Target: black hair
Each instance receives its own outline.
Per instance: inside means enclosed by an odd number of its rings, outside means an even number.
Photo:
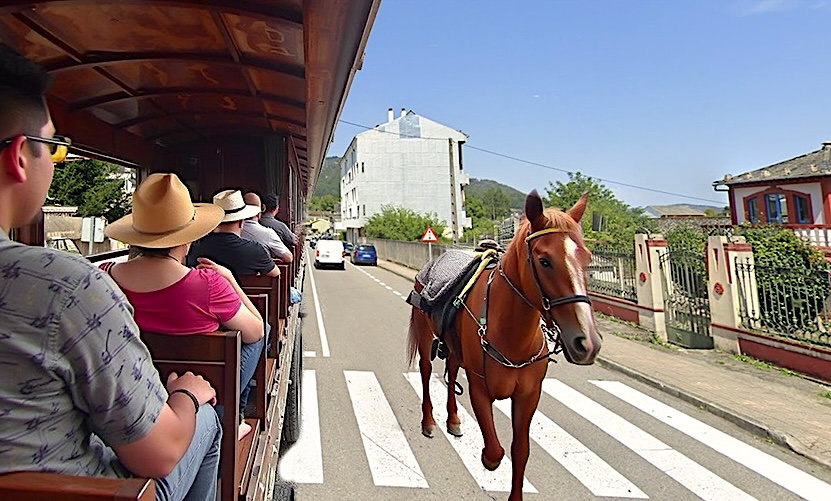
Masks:
[[[36,135],[48,121],[49,117],[44,97],[49,81],[47,73],[36,63],[26,58],[13,48],[5,43],[0,43],[0,140],[22,134]],[[34,154],[38,153],[41,149],[35,149]]]

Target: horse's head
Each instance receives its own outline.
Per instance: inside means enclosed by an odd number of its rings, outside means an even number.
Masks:
[[[585,210],[588,197],[586,193],[566,213],[556,209],[544,209],[540,198],[535,189],[526,197],[525,214],[527,220],[520,228],[515,238],[517,249],[530,266],[518,265],[520,272],[524,274],[522,284],[536,283],[536,290],[525,288],[526,295],[533,301],[537,295],[543,319],[555,322],[559,328],[565,357],[569,362],[582,365],[592,364],[601,346],[601,339],[597,331],[593,313],[587,295],[587,267],[591,258],[591,252],[585,247],[579,222]]]

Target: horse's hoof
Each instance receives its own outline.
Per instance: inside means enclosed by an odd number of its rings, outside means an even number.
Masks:
[[[463,435],[460,424],[447,423],[447,432],[451,435],[455,437],[460,437]]]
[[[494,471],[500,466],[502,458],[494,462],[491,462],[487,460],[485,456],[483,450],[481,457],[481,461],[485,469],[489,470],[490,471]]]
[[[433,438],[433,433],[435,426],[436,425],[423,425],[421,431],[423,436],[424,436],[428,438]]]

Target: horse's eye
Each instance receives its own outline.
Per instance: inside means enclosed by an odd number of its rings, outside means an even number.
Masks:
[[[549,268],[551,267],[551,263],[545,258],[540,258],[539,261],[540,265],[545,268]]]

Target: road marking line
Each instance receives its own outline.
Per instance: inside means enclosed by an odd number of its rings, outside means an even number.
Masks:
[[[554,422],[539,412],[536,412],[531,423],[530,437],[596,496],[601,497],[611,497],[649,499],[646,494],[588,448]],[[507,416],[511,418],[511,403],[508,399],[495,401],[495,406]]]
[[[321,309],[318,295],[316,289],[313,271],[309,270],[309,274],[313,297],[319,333],[321,341],[321,349],[323,357],[329,357],[330,353]]]
[[[440,381],[437,375],[433,374],[430,380],[430,395],[434,405],[434,417],[437,423],[436,428],[441,430],[447,438],[474,479],[483,490],[494,492],[509,492],[511,488],[511,461],[506,456],[497,470],[490,472],[482,466],[480,458],[484,443],[482,436],[475,419],[463,406],[458,406],[458,413],[461,420],[461,429],[464,435],[458,438],[450,435],[446,429],[447,414],[445,405],[447,394],[447,389]],[[422,397],[421,375],[415,371],[403,374],[421,399]],[[526,477],[522,491],[532,493],[538,492]]]
[[[372,476],[376,486],[428,488],[428,484],[374,373],[361,371],[343,371]]]
[[[391,291],[392,290],[393,290],[391,286],[385,285],[385,287],[386,289]]]
[[[599,404],[559,381],[546,378],[543,382],[543,391],[559,401],[564,405],[634,452],[705,501],[750,501],[756,499],[634,425]]]
[[[303,357],[306,358],[316,358],[316,352],[314,351],[304,351],[303,353]]]
[[[304,370],[302,383],[303,387],[303,396],[301,405],[302,423],[300,434],[298,440],[289,450],[284,453],[279,462],[279,473],[281,478],[288,481],[304,484],[323,484],[323,464],[316,374],[314,370]]]
[[[395,295],[399,296],[403,296],[402,295],[400,292],[396,291],[392,291]]]
[[[824,482],[719,430],[679,411],[620,382],[614,381],[589,381],[595,385],[627,403],[735,461],[799,496],[809,501],[825,501],[831,499],[831,485]]]

